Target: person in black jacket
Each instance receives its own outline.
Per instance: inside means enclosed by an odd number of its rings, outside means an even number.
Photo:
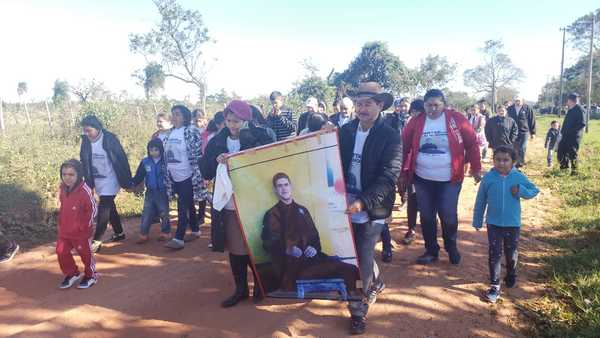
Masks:
[[[341,128],[345,124],[351,121],[354,117],[354,105],[352,101],[349,97],[345,97],[340,101],[339,108],[339,112],[334,114],[329,117],[329,121],[335,125],[336,127]]]
[[[209,141],[204,155],[200,161],[202,175],[207,181],[216,178],[217,165],[226,164],[228,155],[237,152],[272,143],[273,139],[264,128],[253,125],[251,108],[245,101],[234,100],[228,104],[224,112],[227,126]],[[222,307],[230,307],[249,297],[247,278],[247,270],[249,266],[252,268],[235,209],[235,205],[231,199],[220,212],[213,208],[211,212],[211,234],[212,250],[218,252],[229,251],[229,260],[236,288],[233,294],[221,303]],[[263,297],[256,283],[252,293],[256,301]]]
[[[522,167],[525,163],[525,158],[527,146],[529,138],[534,138],[536,133],[536,121],[534,112],[528,105],[524,103],[522,98],[516,97],[513,105],[508,108],[508,115],[517,122],[518,132],[518,137],[514,144],[518,155],[517,167]]]
[[[576,174],[577,170],[577,154],[586,124],[585,117],[586,112],[584,110],[579,104],[579,96],[577,93],[573,93],[567,96],[567,106],[569,109],[564,119],[561,131],[562,137],[558,145],[557,155],[561,170],[562,169],[569,169],[569,163],[572,170],[571,174]]]
[[[80,159],[83,165],[84,175],[85,180],[89,187],[95,191],[100,198],[98,209],[97,223],[92,246],[93,251],[97,252],[100,248],[109,220],[114,232],[110,241],[123,241],[125,237],[120,217],[115,205],[114,200],[120,188],[128,189],[131,178],[131,172],[127,156],[116,136],[103,128],[102,124],[94,115],[88,115],[82,119],[80,124],[84,133],[80,149]]]
[[[517,139],[518,135],[518,128],[516,123],[512,118],[507,116],[507,111],[504,105],[498,105],[496,109],[496,116],[489,119],[485,126],[485,135],[488,142],[488,146],[493,150],[501,146],[512,146]]]
[[[347,186],[347,191],[350,204],[347,213],[352,215],[355,244],[360,263],[359,267],[365,299],[357,302],[353,301],[348,304],[351,315],[351,324],[350,333],[361,334],[366,330],[366,317],[369,305],[375,303],[377,295],[385,288],[374,259],[375,246],[384,227],[385,219],[391,215],[396,193],[396,186],[402,165],[401,140],[399,134],[385,123],[381,117],[381,113],[393,104],[393,95],[384,92],[377,82],[362,82],[354,96],[357,119],[343,126],[339,133],[339,139],[343,170]]]
[[[546,138],[544,144],[545,149],[547,149],[547,166],[551,168],[552,164],[553,154],[558,145],[559,140],[561,136],[559,128],[560,128],[559,121],[551,120],[551,126],[546,134]]]
[[[317,99],[313,97],[310,97],[306,100],[306,104],[305,104],[307,111],[301,114],[298,119],[298,124],[296,129],[297,135],[301,135],[300,134],[303,130],[307,128],[308,122],[310,118],[313,114],[318,112],[318,103]]]

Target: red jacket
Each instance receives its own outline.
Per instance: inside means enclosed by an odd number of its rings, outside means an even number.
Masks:
[[[89,239],[97,210],[96,203],[91,190],[83,181],[78,186],[68,193],[64,184],[60,186],[60,207],[58,221],[58,234],[59,238],[76,239]]]
[[[460,113],[454,110],[446,109],[445,114],[449,145],[451,157],[451,182],[461,182],[464,178],[464,164],[470,161],[471,167],[471,173],[479,173],[481,168],[479,148],[476,135],[469,121]],[[403,142],[403,167],[401,175],[405,183],[412,183],[416,169],[416,162],[420,144],[420,140],[425,124],[426,113],[422,113],[416,117],[410,119],[402,134]]]

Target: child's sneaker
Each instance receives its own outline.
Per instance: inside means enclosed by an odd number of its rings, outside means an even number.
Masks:
[[[60,289],[67,289],[71,287],[77,282],[80,280],[81,276],[82,275],[78,273],[78,274],[71,276],[66,276],[62,282],[59,286]]]
[[[122,232],[118,234],[113,234],[110,240],[112,242],[117,242],[125,240],[125,236],[124,232]]]
[[[495,304],[498,300],[500,297],[500,290],[499,286],[495,285],[491,285],[490,289],[486,292],[485,296],[485,300],[491,303]]]
[[[198,232],[190,232],[190,233],[185,235],[183,240],[185,241],[183,242],[190,242],[195,240],[201,237],[201,231],[196,231]]]
[[[516,284],[516,276],[513,276],[507,275],[504,280],[505,281],[505,285],[507,288],[511,288],[515,286]]]
[[[412,230],[409,230],[405,235],[402,241],[403,244],[405,245],[409,245],[414,241],[416,236],[416,232]]]
[[[92,277],[88,278],[84,278],[80,283],[77,288],[80,289],[86,289],[92,287],[95,283],[96,285],[97,281],[96,278]]]
[[[367,303],[371,305],[375,303],[378,295],[383,292],[386,286],[384,282],[381,280],[376,280],[369,290],[367,294]]]
[[[0,263],[4,263],[8,262],[13,259],[16,254],[19,250],[20,248],[18,244],[14,241],[10,241],[6,248],[5,252],[1,253],[0,254]]]
[[[103,243],[100,241],[94,240],[92,243],[91,249],[93,253],[96,253],[100,251]]]

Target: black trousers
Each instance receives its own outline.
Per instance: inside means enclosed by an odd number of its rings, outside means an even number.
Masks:
[[[569,167],[574,170],[578,169],[577,168],[577,161],[579,145],[579,142],[576,140],[562,139],[558,146],[557,153],[557,157],[560,164],[560,169],[568,169]]]
[[[407,204],[407,218],[409,230],[416,231],[417,225],[416,226],[418,210],[417,200],[417,196],[416,192],[410,192],[408,193]]]
[[[100,201],[98,206],[97,223],[95,232],[94,236],[94,240],[97,241],[101,240],[103,236],[106,231],[109,221],[111,225],[115,234],[119,234],[123,232],[123,229],[120,217],[115,205],[114,200],[116,196],[100,196]]]
[[[518,252],[518,245],[520,233],[520,227],[499,227],[494,225],[488,224],[487,228],[489,247],[489,260],[490,282],[493,285],[500,285],[501,264],[501,260],[503,252],[505,257],[507,271],[505,275],[516,278],[517,274]]]

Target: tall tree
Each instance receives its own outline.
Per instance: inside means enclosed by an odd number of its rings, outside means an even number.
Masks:
[[[335,75],[334,84],[339,87],[341,84],[346,83],[355,87],[362,81],[368,80],[377,81],[385,88],[396,94],[408,92],[413,86],[414,80],[411,72],[398,57],[389,51],[386,43],[378,41],[368,42],[363,46],[361,51],[350,64],[348,68],[343,72]]]
[[[494,110],[497,102],[497,89],[500,87],[510,87],[516,82],[521,81],[525,77],[524,72],[513,64],[508,55],[502,52],[504,45],[500,40],[487,40],[481,51],[484,56],[484,63],[474,68],[465,70],[463,77],[465,85],[475,90],[476,92],[488,94],[491,98],[492,104]]]
[[[198,11],[185,9],[174,0],[153,0],[162,20],[149,32],[144,34],[130,34],[129,39],[130,50],[137,54],[143,55],[147,63],[154,62],[161,66],[165,77],[171,77],[192,85],[198,88],[201,104],[205,109],[206,85],[206,64],[203,58],[203,45],[211,40],[209,36],[201,15]]]
[[[17,95],[18,93],[20,103],[24,108],[28,124],[30,125],[32,124],[31,117],[28,110],[27,103],[24,101],[23,96],[24,95],[28,92],[28,86],[26,82],[19,82],[17,86]]]
[[[54,104],[54,105],[58,106],[63,104],[69,100],[70,89],[69,85],[67,81],[62,81],[58,79],[56,79],[52,90],[53,92],[52,100]]]
[[[432,88],[443,88],[454,78],[456,71],[456,64],[450,63],[446,57],[437,55],[433,56],[429,54],[426,58],[421,60],[419,67],[415,69],[414,73],[415,83],[415,91],[417,92],[412,94],[421,93]]]
[[[297,98],[297,101],[303,102],[310,97],[314,97],[321,101],[328,102],[332,102],[336,91],[335,87],[329,84],[327,80],[318,75],[318,69],[310,59],[305,59],[302,63],[305,70],[305,74],[303,78],[295,82],[293,88],[290,93],[290,96]]]
[[[110,99],[111,95],[110,91],[106,88],[103,82],[96,81],[95,79],[89,80],[82,79],[78,84],[71,87],[72,93],[76,95],[79,99],[81,103],[86,103],[89,101]]]
[[[569,34],[569,40],[573,45],[573,46],[579,50],[589,54],[589,46],[591,34],[591,27],[592,19],[590,14],[587,14],[575,20],[572,24],[567,27],[567,31]],[[600,32],[600,7],[593,12],[596,18],[595,21],[595,32]],[[595,46],[600,46],[600,34],[595,34],[594,41]]]
[[[151,62],[142,70],[138,70],[132,76],[138,79],[138,84],[142,86],[144,89],[145,96],[147,100],[156,95],[158,91],[164,88],[165,79],[165,75],[161,65],[155,62]]]

